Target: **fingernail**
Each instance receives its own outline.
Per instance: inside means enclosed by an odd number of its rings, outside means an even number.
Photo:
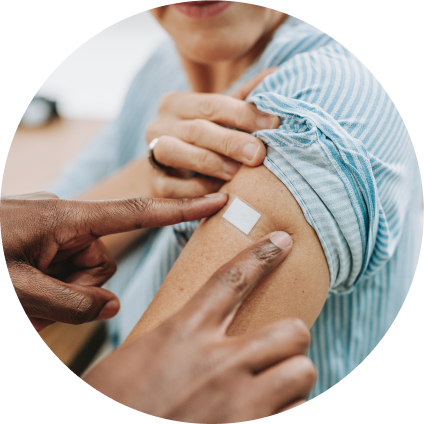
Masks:
[[[208,194],[203,197],[214,198],[222,198],[226,197],[225,198],[228,196],[224,193],[210,193],[212,194]]]
[[[260,145],[259,145],[256,143],[249,143],[244,147],[243,152],[244,156],[249,160],[251,160],[255,159],[255,158],[258,153],[260,149]]]
[[[262,115],[258,117],[257,118],[256,122],[259,129],[274,129],[278,128],[280,121],[278,117],[273,115],[267,115]]]
[[[115,299],[110,301],[103,307],[96,319],[97,320],[101,320],[105,319],[110,318],[116,315],[119,310],[120,306],[120,304],[119,300]]]
[[[223,167],[224,172],[231,176],[233,176],[237,173],[240,168],[240,164],[236,162],[230,161],[232,162],[224,162]]]
[[[275,232],[270,238],[271,242],[282,250],[283,250],[287,249],[291,247],[293,243],[291,238],[290,235],[285,232]]]

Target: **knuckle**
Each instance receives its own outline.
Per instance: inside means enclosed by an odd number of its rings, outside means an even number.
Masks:
[[[224,156],[231,157],[234,155],[236,149],[234,147],[235,141],[231,133],[230,135],[230,130],[227,130],[221,139],[220,143],[221,147],[221,151]]]
[[[254,247],[252,251],[253,256],[257,261],[265,266],[272,264],[281,251],[279,248],[271,243],[267,243],[267,244]]]
[[[194,163],[197,169],[202,170],[205,172],[207,171],[215,168],[213,162],[211,155],[207,150],[203,149],[199,152],[197,157]]]
[[[214,94],[205,94],[201,100],[199,110],[200,114],[206,118],[212,120],[216,115],[218,109],[219,111],[219,105],[218,96]]]
[[[162,339],[168,341],[168,343],[173,343],[178,344],[185,343],[190,337],[191,333],[188,327],[186,320],[181,318],[177,316],[175,316],[165,321],[158,327],[158,331],[160,334]]]
[[[92,298],[88,296],[78,293],[71,292],[70,290],[65,289],[64,294],[69,305],[74,305],[67,312],[67,317],[66,322],[73,324],[81,324],[88,321],[93,318],[93,312],[94,302]]]
[[[205,124],[204,126],[204,121],[200,119],[193,119],[195,120],[191,120],[185,121],[184,126],[185,127],[183,131],[184,133],[184,139],[187,141],[193,142],[200,138],[204,130]]]
[[[234,123],[237,129],[242,129],[246,127],[249,122],[247,118],[248,115],[252,116],[251,115],[250,108],[249,110],[250,104],[244,102],[239,106],[235,108],[234,109]]]
[[[153,203],[153,199],[152,199],[148,197],[139,197],[135,198],[131,198],[127,199],[123,202],[123,206],[132,211],[143,213],[150,209]]]
[[[117,270],[117,264],[116,260],[111,257],[111,258],[108,259],[105,265],[105,271],[107,275],[109,278],[115,274]]]
[[[315,367],[312,362],[308,357],[304,356],[299,356],[296,358],[297,364],[297,368],[304,384],[306,387],[311,388],[315,384],[317,376],[317,372]]]
[[[62,222],[68,218],[74,218],[75,212],[63,206],[63,202],[58,198],[54,199],[45,199],[37,201],[39,213],[39,217],[36,218],[41,221],[40,223],[46,228],[53,228],[61,222]]]
[[[190,198],[182,197],[184,198],[180,198],[176,199],[176,203],[177,207],[175,209],[177,213],[177,211],[181,213],[180,219],[185,221],[186,222],[187,217],[185,215],[186,211],[190,208],[194,199]]]
[[[127,211],[136,215],[140,216],[140,219],[135,221],[135,228],[138,229],[143,228],[142,221],[142,216],[150,211],[153,207],[154,203],[154,199],[147,197],[138,197],[136,198],[131,198],[123,200],[121,206]]]
[[[271,383],[275,390],[280,390],[291,386],[299,393],[309,392],[315,384],[317,375],[316,370],[311,360],[306,355],[298,355],[286,360],[286,364],[274,373]]]
[[[224,277],[222,280],[224,284],[237,294],[243,293],[249,285],[246,276],[245,272],[239,267],[232,267],[226,272]]]
[[[114,275],[117,269],[117,264],[115,260],[111,255],[109,252],[103,251],[99,257],[98,260],[98,264],[96,267],[96,274],[104,278],[109,278],[113,275]]]
[[[163,95],[160,100],[158,108],[158,113],[161,114],[167,112],[171,103],[175,101],[179,94],[180,93],[171,92]]]
[[[302,320],[298,318],[288,318],[287,321],[293,331],[295,335],[295,339],[297,343],[299,350],[302,351],[306,350],[310,346],[311,338],[310,331]]]

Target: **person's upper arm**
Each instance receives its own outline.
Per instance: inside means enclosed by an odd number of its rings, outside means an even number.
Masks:
[[[289,190],[265,167],[255,168],[243,167],[231,182],[225,185],[222,190],[238,196],[247,202],[262,215],[255,228],[255,239],[274,231],[282,230],[288,232],[293,240],[292,250],[288,258],[256,287],[243,304],[230,330],[231,334],[240,333],[284,317],[300,317],[311,327],[320,312],[327,296],[330,282],[330,278],[325,256],[315,232],[306,220],[299,206]],[[242,233],[226,224],[222,217],[224,209],[211,218],[203,221],[193,235],[169,273],[156,296],[130,337],[154,327],[177,310],[204,284],[214,271],[251,243]]]
[[[244,168],[222,189],[238,196],[253,206],[262,216],[259,236],[282,229],[293,236],[294,246],[287,260],[253,291],[242,307],[231,329],[235,333],[249,329],[273,320],[289,316],[302,318],[308,326],[312,325],[322,309],[329,290],[337,294],[349,291],[363,271],[370,246],[368,240],[375,225],[374,202],[369,200],[375,190],[370,164],[360,143],[350,137],[331,116],[317,106],[276,93],[272,87],[269,91],[256,93],[249,98],[258,108],[281,118],[279,129],[261,131],[255,134],[267,144],[267,156],[263,166],[256,168]],[[221,213],[201,224],[195,232],[167,277],[155,298],[136,327],[135,333],[151,328],[182,306],[216,269],[245,247],[249,242],[236,231],[225,224],[220,217]],[[275,74],[264,79],[263,89],[267,89],[267,83]]]
[[[284,230],[293,235],[294,247],[287,261],[253,292],[238,316],[233,331],[237,332],[283,316],[299,316],[311,325],[322,307],[328,290],[339,296],[361,288],[360,282],[368,279],[380,271],[393,257],[404,228],[406,213],[409,207],[416,208],[416,195],[419,191],[419,173],[411,142],[398,113],[387,95],[378,83],[362,65],[338,44],[285,62],[274,74],[268,76],[247,99],[264,112],[279,116],[281,120],[280,128],[254,133],[268,146],[264,167],[242,170],[225,188],[248,202],[272,221],[264,231]],[[148,328],[160,321],[187,300],[195,289],[219,266],[245,246],[236,233],[227,227],[217,217],[211,219],[195,232],[136,331]]]

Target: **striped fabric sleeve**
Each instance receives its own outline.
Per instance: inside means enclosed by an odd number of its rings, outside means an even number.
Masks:
[[[296,99],[288,98],[282,95],[268,92],[253,95],[248,100],[256,105],[262,111],[281,117],[281,126],[275,130],[266,130],[255,133],[267,146],[267,156],[264,163],[289,189],[301,207],[307,220],[317,233],[326,256],[331,276],[330,292],[340,293],[349,292],[365,270],[375,243],[379,207],[375,181],[367,152],[363,144],[353,138],[327,113],[318,106]]]

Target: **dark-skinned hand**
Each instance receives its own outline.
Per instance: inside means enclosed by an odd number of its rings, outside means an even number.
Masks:
[[[111,292],[100,287],[113,275],[116,269],[116,263],[99,238],[105,235],[150,227],[158,227],[202,218],[218,211],[226,203],[227,195],[217,194],[199,198],[174,200],[141,198],[104,201],[76,201],[62,200],[52,194],[43,192],[29,195],[2,198],[0,206],[1,233],[5,256],[12,282],[23,307],[34,326],[38,331],[55,321],[78,324],[97,319],[105,319],[116,315],[120,306],[118,298]]]
[[[288,256],[292,242],[286,233],[278,232],[264,237],[217,271],[183,308],[159,326],[127,344],[123,345],[92,369],[84,378],[87,383],[111,398],[134,409],[163,418],[187,422],[222,423],[246,421],[267,416],[295,406],[305,401],[315,382],[315,368],[305,354],[309,346],[310,336],[308,330],[301,320],[288,319],[273,323],[244,336],[226,337],[226,331],[242,301],[259,281]]]

